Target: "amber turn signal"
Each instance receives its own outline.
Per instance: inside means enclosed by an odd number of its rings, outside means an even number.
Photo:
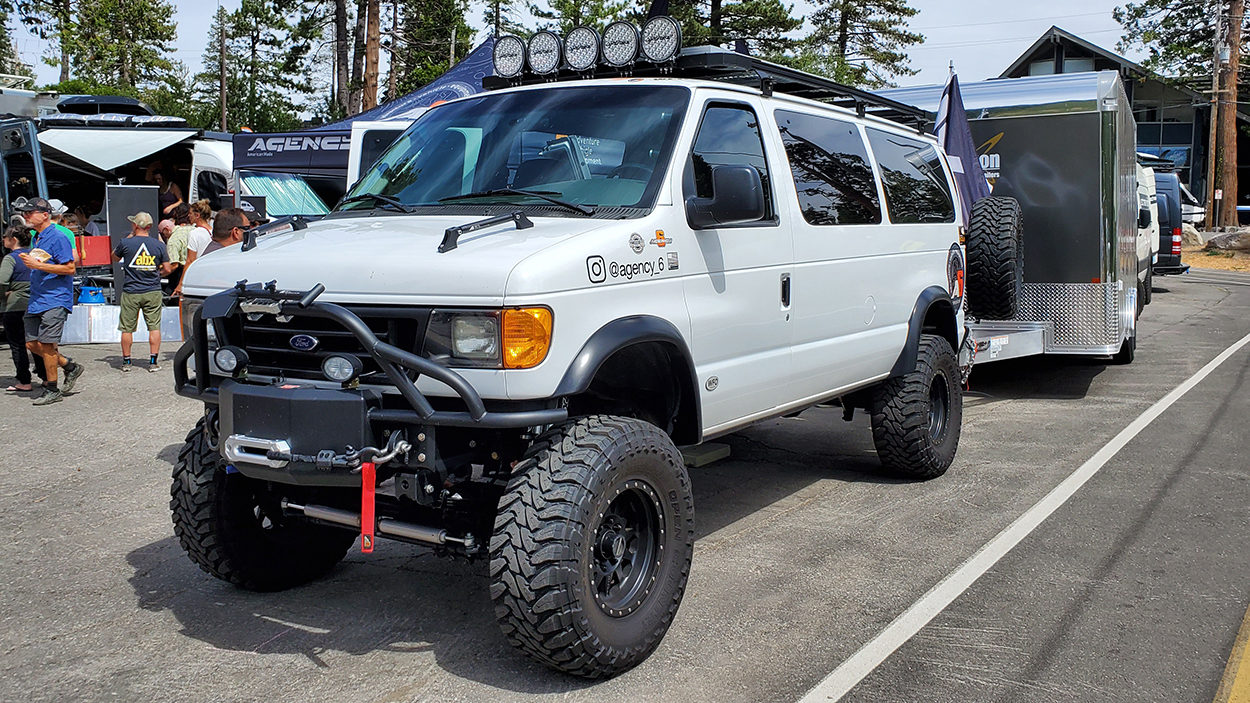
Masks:
[[[544,360],[550,348],[553,320],[552,311],[546,308],[523,308],[503,310],[503,368],[514,369],[523,369],[535,367]]]

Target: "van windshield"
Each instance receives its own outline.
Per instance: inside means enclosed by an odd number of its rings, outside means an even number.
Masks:
[[[429,110],[385,152],[346,197],[339,211],[377,208],[377,198],[352,199],[363,194],[385,195],[411,207],[445,206],[450,202],[475,205],[548,206],[544,200],[518,193],[486,193],[505,189],[528,190],[576,204],[601,208],[650,208],[654,203],[690,95],[688,89],[676,86],[626,85],[618,86],[561,87],[486,95]]]

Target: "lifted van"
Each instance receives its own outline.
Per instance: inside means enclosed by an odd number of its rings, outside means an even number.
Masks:
[[[691,482],[678,449],[828,401],[868,412],[881,462],[900,475],[926,480],[943,474],[953,461],[961,427],[964,260],[958,202],[946,156],[932,136],[917,132],[913,108],[753,58],[708,47],[681,50],[675,22],[664,16],[648,21],[641,58],[636,27],[617,22],[601,36],[583,27],[560,43],[549,33],[497,41],[491,91],[432,107],[384,153],[331,214],[312,224],[292,223],[196,261],[183,285],[193,302],[195,332],[174,361],[177,393],[204,404],[204,417],[190,430],[173,475],[171,507],[176,534],[191,560],[215,577],[258,592],[289,588],[326,574],[356,541],[369,553],[379,536],[433,547],[439,553],[487,559],[496,616],[508,640],[537,661],[574,675],[607,678],[634,667],[654,650],[673,621],[690,573],[695,527]],[[872,116],[878,109],[909,116],[902,124]]]

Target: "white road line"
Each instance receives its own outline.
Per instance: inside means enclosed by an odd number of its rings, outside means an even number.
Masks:
[[[1061,506],[1130,441],[1166,410],[1235,353],[1250,342],[1250,334],[1247,334],[1144,412],[1048,494],[987,543],[976,553],[913,604],[880,633],[839,666],[801,699],[800,703],[823,703],[839,700],[895,651],[940,613],[979,578]]]
[[[1216,285],[1225,285],[1250,286],[1250,283],[1246,282],[1213,278],[1209,278],[1193,276],[1186,276],[1185,280],[1192,282]]]

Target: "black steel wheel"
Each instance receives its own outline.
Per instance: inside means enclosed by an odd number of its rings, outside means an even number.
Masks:
[[[662,430],[639,419],[594,415],[571,421],[541,435],[519,463],[500,502],[490,546],[491,592],[499,625],[508,641],[535,660],[563,672],[592,679],[613,677],[641,663],[656,649],[671,624],[683,596],[691,564],[694,529],[693,498],[681,454]]]
[[[915,370],[902,376],[889,379],[874,390],[872,398],[871,419],[874,443],[880,458],[886,467],[910,478],[927,479],[943,475],[953,461],[960,436],[962,413],[962,392],[957,358],[948,341],[943,336],[921,335]]]
[[[206,421],[202,418],[188,435],[173,471],[170,506],[176,536],[191,560],[207,573],[247,590],[260,591],[278,591],[297,586],[324,575],[340,561],[355,540],[355,534],[349,531],[310,523],[299,517],[284,515],[278,498],[269,491],[265,483],[248,478],[239,473],[228,473],[217,452],[211,448],[205,429]]]

